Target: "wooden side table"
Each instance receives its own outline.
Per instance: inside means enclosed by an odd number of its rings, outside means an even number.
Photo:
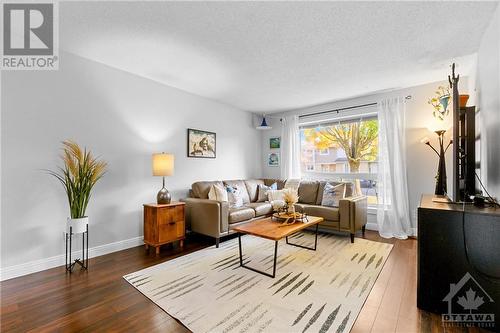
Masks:
[[[159,254],[161,245],[176,241],[180,242],[180,247],[183,247],[183,243],[185,238],[185,203],[181,202],[173,202],[169,204],[144,204],[144,241],[146,250],[148,250],[150,246],[155,247],[156,256]]]

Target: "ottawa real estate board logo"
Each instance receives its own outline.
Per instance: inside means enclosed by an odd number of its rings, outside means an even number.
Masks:
[[[58,52],[58,11],[57,2],[51,3],[31,2],[27,3],[15,2],[7,3],[3,2],[2,7],[2,48],[0,68],[3,70],[57,70],[59,61]]]
[[[442,315],[442,326],[475,327],[491,328],[495,329],[495,314],[483,310],[488,303],[494,303],[493,299],[471,274],[467,272],[457,284],[450,284],[450,290],[443,300],[448,303],[448,312]]]

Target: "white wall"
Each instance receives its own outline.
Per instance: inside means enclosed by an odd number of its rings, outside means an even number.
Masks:
[[[271,152],[276,153],[276,152],[280,153],[280,165],[281,163],[281,149],[270,149],[270,138],[281,137],[281,124],[279,116],[275,117],[271,116],[266,118],[267,123],[273,128],[269,130],[262,131],[262,148],[261,146],[262,154],[262,158],[263,176],[267,178],[280,178],[280,166],[277,167],[268,165],[268,157]],[[263,119],[260,116],[259,120]]]
[[[109,163],[109,171],[96,187],[88,209],[90,220],[90,247],[136,238],[142,236],[142,204],[155,201],[157,191],[161,188],[161,179],[151,176],[151,153],[164,151],[175,154],[175,174],[167,179],[167,187],[176,199],[185,197],[191,183],[198,180],[242,178],[261,176],[261,137],[252,124],[252,114],[124,72],[66,53],[61,53],[60,71],[22,71],[2,73],[1,163],[2,189],[1,214],[1,269],[33,261],[64,254],[63,232],[68,214],[68,207],[63,189],[57,181],[45,173],[42,169],[55,169],[59,164],[60,142],[65,139],[72,139],[86,146]],[[186,132],[188,127],[217,132],[217,159],[186,158]]]
[[[427,102],[429,98],[433,96],[436,88],[440,85],[446,85],[447,81],[442,81],[419,86],[402,89],[385,93],[381,93],[307,108],[289,111],[288,114],[305,114],[330,110],[339,108],[376,102],[385,98],[398,96],[403,97],[411,95],[411,99],[407,101],[406,118],[406,135],[407,171],[412,228],[416,228],[416,211],[423,193],[434,193],[435,179],[438,163],[438,158],[430,148],[419,142],[425,136],[430,138],[433,145],[437,146],[437,135],[427,129],[436,123],[432,113],[432,108]],[[451,194],[452,186],[451,180],[452,174],[452,149],[450,148],[446,156],[448,183],[448,189]],[[459,83],[460,93],[468,93],[467,86],[467,77],[462,76]],[[340,116],[357,113],[377,111],[373,106],[362,110],[341,113]],[[265,177],[273,176],[271,169],[264,167],[263,172]],[[450,133],[446,134],[446,143],[451,138]],[[314,121],[319,121],[326,116],[316,117]],[[263,155],[266,153],[263,145]],[[312,121],[311,117],[306,120]]]
[[[495,197],[500,198],[500,87],[500,7],[499,5],[490,24],[481,41],[477,59],[477,75],[476,84],[478,107],[478,113],[480,133],[480,145],[481,177],[490,194]]]

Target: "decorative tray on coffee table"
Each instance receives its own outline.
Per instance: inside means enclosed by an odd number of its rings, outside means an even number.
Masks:
[[[295,213],[283,212],[276,212],[272,214],[272,219],[280,222],[283,222],[282,225],[288,225],[292,224],[296,222],[303,222],[308,221],[307,216],[307,215],[303,213],[293,212]]]

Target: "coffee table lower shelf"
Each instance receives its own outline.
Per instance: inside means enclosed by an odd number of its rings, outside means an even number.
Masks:
[[[242,251],[241,234],[243,233],[238,232],[239,256],[240,266],[247,269],[275,279],[276,271],[278,243],[279,240],[274,240],[275,244],[274,249],[273,272],[271,274],[243,264],[243,256]],[[285,237],[286,241],[286,244],[306,249],[316,251],[317,248],[318,230],[319,223],[315,223],[315,234],[314,247],[309,247],[302,245],[292,243],[288,241],[288,236]]]

